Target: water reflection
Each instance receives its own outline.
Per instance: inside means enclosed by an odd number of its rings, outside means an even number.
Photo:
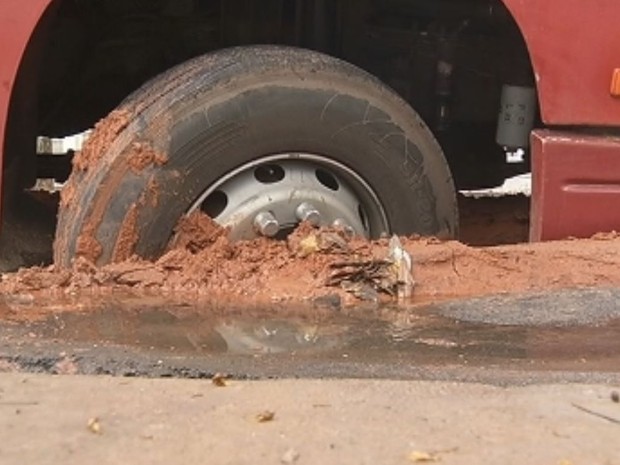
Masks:
[[[563,327],[502,326],[463,322],[443,316],[434,308],[408,310],[396,309],[381,309],[375,312],[363,311],[345,314],[337,312],[319,313],[312,309],[286,313],[270,309],[248,312],[239,310],[228,312],[214,312],[207,309],[178,308],[161,306],[125,308],[118,303],[85,313],[63,313],[31,325],[29,330],[42,337],[96,344],[113,344],[148,350],[173,351],[180,354],[218,354],[259,355],[291,354],[341,359],[343,354],[359,360],[389,360],[394,357],[416,364],[434,363],[483,364],[511,361],[559,360],[580,361],[586,356],[589,361],[604,360],[611,363],[620,360],[620,321],[613,321],[606,325]]]

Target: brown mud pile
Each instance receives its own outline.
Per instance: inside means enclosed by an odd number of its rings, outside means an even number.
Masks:
[[[370,242],[357,238],[348,238],[342,231],[318,230],[304,224],[285,241],[261,239],[246,242],[230,243],[224,231],[204,215],[195,215],[180,222],[174,247],[155,263],[136,258],[99,268],[83,259],[78,260],[70,271],[53,267],[23,269],[17,273],[3,276],[0,291],[5,300],[50,301],[51,296],[107,295],[124,291],[139,295],[155,294],[184,299],[191,304],[203,301],[234,301],[236,305],[257,305],[278,302],[309,303],[318,301],[341,302],[345,305],[359,303],[360,299],[372,301],[394,301],[393,297],[383,292],[351,292],[351,287],[333,283],[333,278],[343,264],[374,264],[386,259],[389,248],[388,238]],[[416,283],[412,300],[404,303],[413,305],[449,299],[501,293],[512,293],[581,286],[602,287],[620,285],[620,235],[606,234],[586,240],[474,248],[458,242],[416,237],[402,238],[401,242],[413,259],[413,276]]]

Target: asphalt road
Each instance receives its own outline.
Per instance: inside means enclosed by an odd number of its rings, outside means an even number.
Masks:
[[[412,309],[362,309],[346,312],[317,312],[310,308],[284,314],[278,310],[229,315],[225,312],[210,313],[202,309],[175,308],[151,302],[146,308],[123,307],[122,301],[83,313],[54,313],[47,320],[18,324],[10,323],[0,324],[0,360],[18,370],[37,373],[57,373],[104,374],[128,377],[210,378],[214,373],[227,373],[238,379],[291,378],[356,378],[485,382],[500,385],[521,385],[550,382],[620,383],[620,318],[619,291],[612,289],[583,289],[518,296],[497,296]]]
[[[83,312],[54,312],[41,321],[0,323],[0,461],[3,465],[95,463],[169,464],[320,463],[401,464],[441,462],[447,464],[620,464],[617,438],[620,431],[620,356],[618,291],[585,289],[532,295],[498,296],[413,309],[357,309],[349,312],[301,310],[227,313],[175,307],[151,301],[146,307],[119,301]],[[217,373],[229,375],[221,388],[212,379]]]

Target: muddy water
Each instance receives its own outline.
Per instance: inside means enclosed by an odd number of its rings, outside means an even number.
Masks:
[[[349,311],[303,308],[253,309],[177,306],[163,302],[138,306],[118,300],[88,311],[55,314],[44,320],[28,323],[27,330],[36,339],[68,341],[93,347],[119,346],[138,351],[156,352],[183,357],[218,356],[218,355],[265,358],[291,355],[304,360],[398,363],[441,366],[450,365],[526,367],[530,369],[588,371],[620,371],[620,314],[615,307],[617,292],[584,290],[510,298],[498,297],[419,307],[405,310],[387,307],[376,309],[353,309]],[[498,320],[498,314],[507,314],[505,321]],[[522,318],[514,317],[521,307]],[[569,315],[566,310],[572,304],[573,312]]]

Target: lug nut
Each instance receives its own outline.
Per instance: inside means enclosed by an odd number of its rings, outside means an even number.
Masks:
[[[305,221],[309,222],[312,226],[317,227],[320,225],[321,219],[321,214],[312,204],[308,203],[302,203],[297,207],[296,214],[297,218],[301,221]]]
[[[257,232],[262,235],[266,237],[273,237],[277,235],[279,231],[280,227],[279,223],[272,213],[268,212],[261,212],[257,214],[254,220],[254,226]]]
[[[355,235],[355,230],[343,219],[341,218],[337,218],[332,224],[333,227],[338,229],[342,229],[345,233],[351,236]]]

